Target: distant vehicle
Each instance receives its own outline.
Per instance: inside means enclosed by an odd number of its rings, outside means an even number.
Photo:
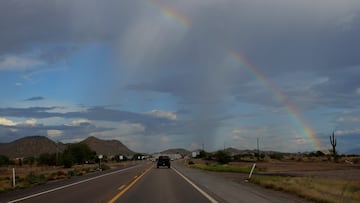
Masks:
[[[159,156],[157,163],[157,168],[159,168],[161,166],[168,166],[166,167],[170,168],[170,160],[169,156]]]

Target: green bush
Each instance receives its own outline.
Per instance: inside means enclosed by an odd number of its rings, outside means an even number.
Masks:
[[[32,166],[35,162],[36,161],[35,157],[25,157],[23,160],[23,164],[26,164]]]
[[[101,164],[101,170],[105,171],[103,170],[108,170],[111,168],[109,166],[105,164]]]
[[[29,184],[34,185],[45,184],[47,181],[47,179],[45,175],[43,174],[38,175],[33,172],[31,172],[26,176],[25,181],[27,181]]]
[[[227,152],[223,150],[220,150],[216,152],[215,157],[217,162],[221,164],[226,164],[230,162],[231,161],[231,157]]]
[[[68,172],[68,176],[72,177],[70,176],[76,176],[80,174],[80,171],[76,169],[72,170],[69,170]]]
[[[65,168],[70,168],[75,164],[83,164],[87,161],[90,160],[94,160],[96,153],[89,148],[88,145],[80,143],[76,143],[78,144],[72,144],[70,145],[64,150],[63,155],[63,163]]]
[[[0,156],[0,166],[6,166],[10,164],[10,160],[7,156],[1,155]]]
[[[284,158],[284,155],[280,153],[273,153],[269,155],[271,159],[273,159],[280,160]]]

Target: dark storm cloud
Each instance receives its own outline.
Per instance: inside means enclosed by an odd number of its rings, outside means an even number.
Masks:
[[[0,55],[9,54],[24,53],[36,45],[59,44],[66,44],[73,47],[46,48],[37,58],[52,63],[67,57],[77,45],[84,43],[108,43],[120,48],[119,57],[132,64],[134,60],[142,59],[139,66],[147,66],[131,72],[129,81],[142,81],[137,84],[126,84],[146,87],[146,90],[153,91],[168,92],[181,98],[188,103],[196,103],[200,100],[210,100],[226,95],[237,96],[239,92],[244,92],[241,86],[243,78],[235,78],[241,74],[223,63],[230,50],[241,52],[260,70],[269,77],[296,71],[307,71],[322,76],[327,76],[328,71],[360,65],[360,59],[357,55],[360,51],[360,42],[358,38],[360,31],[359,3],[355,1],[319,1],[315,3],[311,1],[291,2],[283,0],[263,1],[259,3],[252,1],[195,2],[187,1],[171,5],[183,12],[189,20],[189,25],[182,30],[183,34],[177,34],[179,30],[173,25],[164,23],[146,1],[118,1],[112,0],[100,1],[48,1],[44,0],[18,1],[5,0],[0,3],[0,27],[3,28],[0,34]],[[261,98],[254,100],[263,103],[262,94],[248,98]],[[155,40],[149,36],[151,32],[158,33]],[[153,30],[149,29],[148,23],[153,23]],[[145,56],[145,58],[132,58],[135,56]],[[337,80],[344,80],[348,74]],[[208,107],[214,109],[220,106]]]
[[[43,118],[49,117],[80,118],[102,121],[133,122],[143,124],[151,134],[163,131],[175,133],[190,132],[183,126],[188,126],[195,138],[214,135],[220,123],[219,118],[228,107],[224,100],[228,98],[234,98],[240,103],[258,104],[267,107],[278,107],[283,105],[274,92],[258,82],[258,76],[247,73],[243,66],[245,62],[229,63],[228,58],[231,51],[239,52],[283,95],[293,104],[300,109],[314,109],[323,107],[334,108],[359,108],[359,88],[360,46],[360,4],[358,0],[329,0],[311,1],[265,0],[255,1],[251,0],[197,1],[186,0],[176,3],[166,2],[190,20],[186,25],[179,25],[176,20],[164,18],[161,8],[155,8],[146,1],[139,0],[127,1],[107,0],[103,1],[89,0],[75,0],[53,1],[41,0],[21,1],[3,0],[0,4],[0,56],[25,54],[37,47],[45,46],[36,57],[49,64],[66,59],[79,45],[95,43],[106,43],[115,49],[122,66],[116,67],[124,77],[121,87],[139,94],[144,91],[167,93],[179,99],[178,104],[187,111],[188,121],[173,121],[133,112],[109,109],[101,107],[92,107],[83,112],[53,113],[55,107],[45,108],[0,108],[0,116]],[[277,80],[286,80],[288,75],[297,75],[304,72],[312,77],[296,77],[286,83]],[[308,86],[312,79],[326,78],[327,80]],[[50,47],[55,44],[61,44],[66,48]],[[115,95],[110,90],[109,95]]]

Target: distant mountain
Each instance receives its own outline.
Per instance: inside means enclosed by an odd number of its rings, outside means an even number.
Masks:
[[[176,148],[172,149],[168,149],[159,153],[164,154],[177,154],[186,155],[190,154],[190,151],[187,150],[182,148]]]
[[[352,149],[346,152],[345,154],[354,155],[360,155],[360,148],[354,148],[356,149]]]
[[[66,146],[66,145],[62,143],[58,143],[58,144],[44,136],[31,136],[27,137],[24,137],[9,143],[1,143],[0,146],[0,154],[7,156],[10,158],[27,157],[34,156],[38,156],[43,153],[56,153],[56,150],[60,152],[64,150]]]
[[[84,143],[88,145],[92,150],[96,151],[97,154],[100,154],[108,156],[112,156],[120,154],[125,155],[134,155],[135,153],[119,141],[117,140],[102,140],[95,137],[91,136],[80,142],[80,143]]]
[[[242,150],[240,150],[235,148],[229,147],[230,148],[226,148],[225,151],[229,153],[229,154],[233,156],[234,155],[242,154],[246,151]]]

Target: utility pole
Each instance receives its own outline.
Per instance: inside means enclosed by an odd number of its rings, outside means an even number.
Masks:
[[[57,167],[59,163],[58,160],[58,150],[59,152],[58,148],[59,142],[57,139],[56,146],[56,165]]]

